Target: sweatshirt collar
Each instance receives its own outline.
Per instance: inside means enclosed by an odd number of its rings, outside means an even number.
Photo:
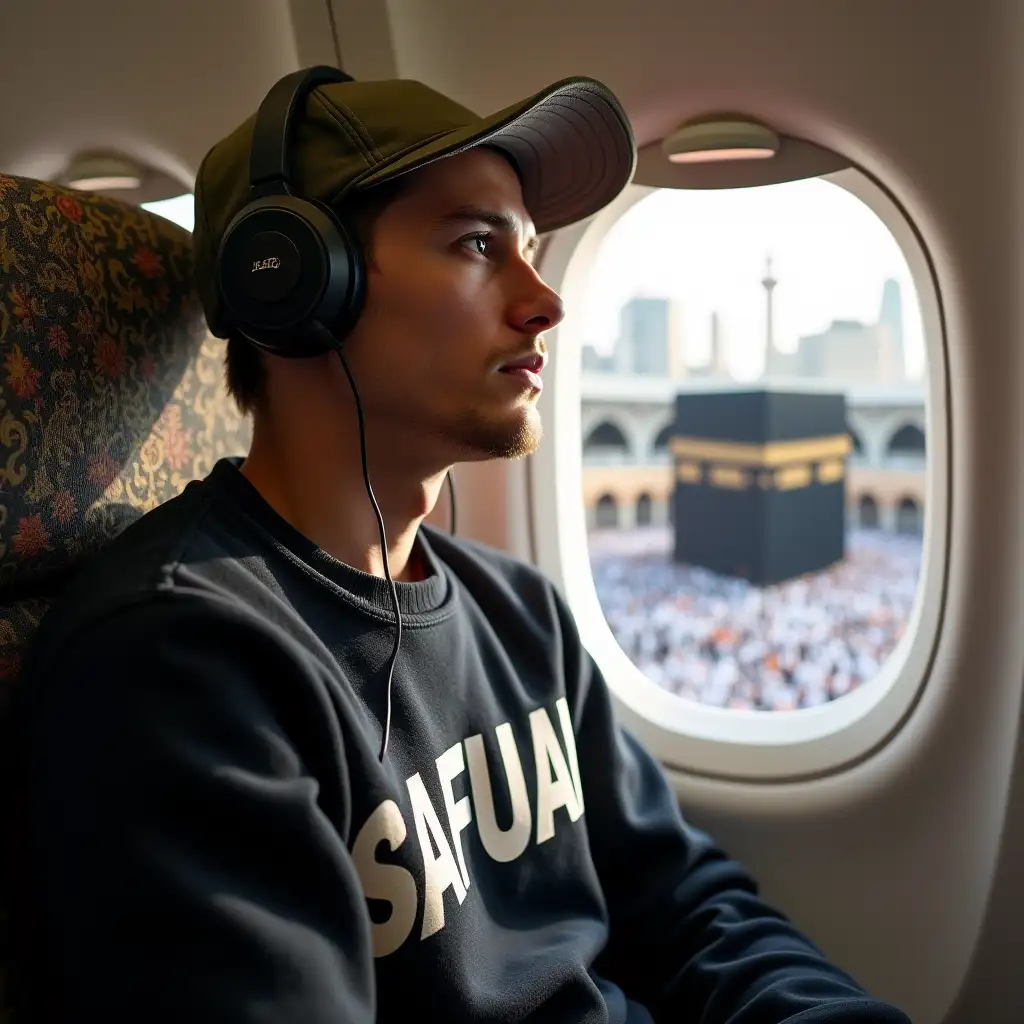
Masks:
[[[253,520],[281,546],[379,616],[393,617],[393,604],[390,586],[385,579],[368,574],[341,562],[316,545],[275,511],[240,470],[243,460],[240,456],[218,460],[205,482],[245,515]],[[420,582],[395,582],[402,618],[438,611],[444,604],[453,589],[422,528],[417,533],[416,541],[425,575]]]

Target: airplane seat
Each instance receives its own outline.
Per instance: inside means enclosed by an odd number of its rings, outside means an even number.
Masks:
[[[204,476],[220,456],[246,453],[250,428],[228,395],[223,380],[223,343],[209,335],[192,282],[191,240],[188,232],[159,216],[111,199],[34,180],[0,175],[0,717],[16,685],[24,652],[42,616],[76,566],[146,512],[180,492],[189,480]],[[0,892],[0,1024],[19,1024],[31,1017],[27,1007],[15,1006],[10,944]]]

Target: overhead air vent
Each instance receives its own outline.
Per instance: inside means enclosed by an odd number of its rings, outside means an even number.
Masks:
[[[657,188],[696,189],[730,189],[762,186],[828,175],[849,168],[850,161],[836,153],[806,140],[784,134],[752,117],[734,113],[714,113],[689,118],[663,138],[651,142],[639,150],[635,184]]]
[[[77,190],[99,192],[119,192],[137,190],[142,185],[143,170],[132,162],[116,155],[94,154],[84,154],[75,157],[63,175],[64,183],[69,187]]]
[[[73,154],[56,180],[69,188],[96,193],[137,205],[171,199],[191,190],[178,178],[124,154],[113,151],[90,150]]]
[[[736,117],[716,116],[686,123],[663,140],[662,149],[670,162],[678,164],[707,163],[743,160],[769,159],[777,155],[780,145],[779,136],[771,129],[755,121]]]

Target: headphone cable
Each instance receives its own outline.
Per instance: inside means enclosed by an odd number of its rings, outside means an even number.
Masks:
[[[381,545],[381,552],[385,578],[389,586],[396,623],[395,640],[389,663],[386,690],[386,714],[379,759],[383,763],[389,739],[392,715],[392,689],[394,673],[402,637],[402,620],[396,584],[391,575],[385,525],[382,514],[372,488],[368,468],[363,409],[357,386],[340,344],[331,332],[321,324],[315,323],[316,331],[337,355],[348,380],[353,396],[358,420],[361,462],[364,485],[376,516]],[[456,499],[452,472],[450,468],[446,476],[450,500],[450,532],[454,537],[456,530]]]
[[[318,324],[324,335],[330,338],[330,346],[337,355],[350,384],[355,404],[358,422],[362,469],[364,484],[376,517],[381,544],[381,553],[385,577],[390,589],[396,624],[394,645],[389,662],[386,689],[386,714],[379,760],[383,762],[388,745],[392,714],[392,688],[394,672],[402,637],[402,620],[396,585],[390,571],[387,540],[384,520],[372,488],[368,468],[363,410],[357,386],[342,350],[342,346],[327,329]]]
[[[456,536],[456,499],[453,476],[453,468],[449,468],[446,478],[449,493],[450,505],[450,522],[449,531],[451,536]]]

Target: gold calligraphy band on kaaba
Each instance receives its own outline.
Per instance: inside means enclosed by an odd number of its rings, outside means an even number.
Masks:
[[[774,485],[777,490],[795,490],[805,488],[811,484],[813,477],[811,464],[798,464],[777,469],[774,474]]]
[[[818,465],[817,477],[818,481],[824,484],[836,482],[844,478],[845,474],[845,464],[843,460],[839,459],[823,461]]]
[[[709,474],[709,482],[712,487],[740,490],[745,489],[748,485],[748,474],[745,470],[730,466],[711,466]]]
[[[820,484],[832,484],[843,480],[845,473],[844,463],[840,460],[832,460],[818,464],[816,474],[811,463],[797,463],[770,470],[745,468],[734,465],[709,465],[707,481],[710,486],[735,490],[757,485],[761,489],[793,490],[808,487],[815,478]],[[702,464],[682,461],[676,466],[676,478],[680,483],[699,484],[705,482]]]
[[[743,490],[750,486],[757,486],[764,490],[773,489],[784,491],[800,489],[810,486],[814,478],[812,464],[805,463],[787,466],[774,470],[751,470],[731,465],[710,465],[707,476],[707,482],[711,487],[733,490]],[[703,479],[700,464],[682,463],[677,471],[677,479],[684,483],[701,483]],[[819,481],[828,483],[835,482],[843,476],[822,480],[819,472]]]
[[[736,463],[752,467],[774,467],[793,462],[809,463],[840,459],[852,451],[852,443],[848,433],[823,437],[753,444],[679,436],[671,440],[671,451],[676,457],[696,461],[720,463]]]

